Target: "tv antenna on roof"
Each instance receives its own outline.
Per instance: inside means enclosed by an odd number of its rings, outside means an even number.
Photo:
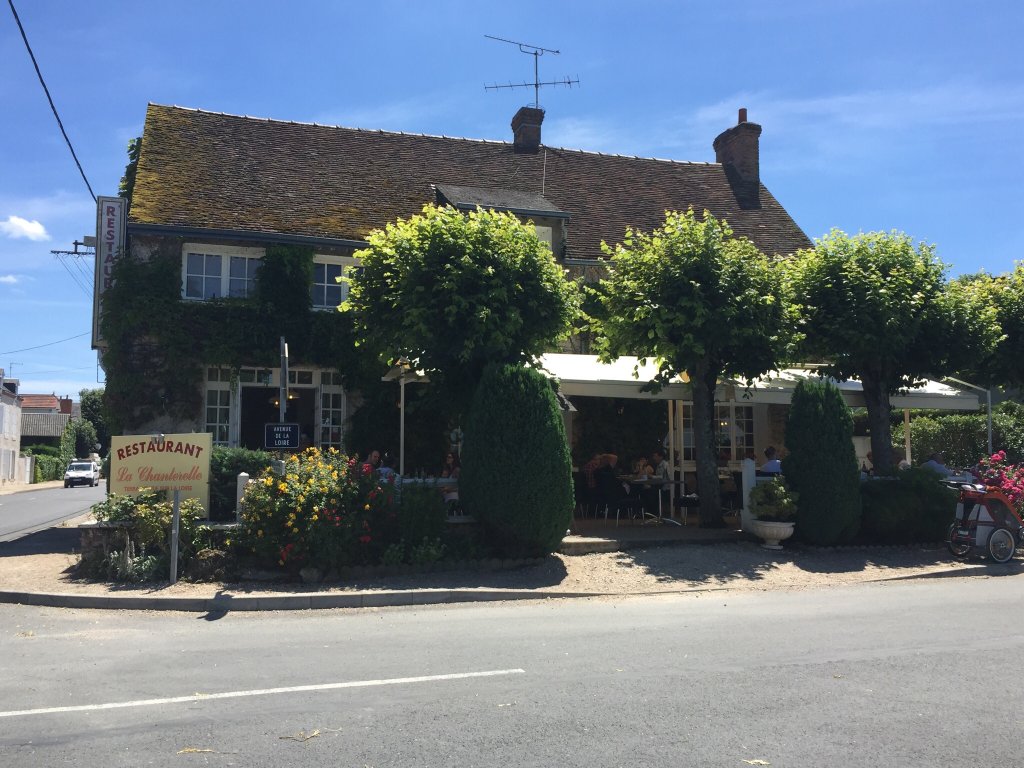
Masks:
[[[538,58],[546,53],[560,55],[560,51],[541,47],[484,34],[486,38],[518,46],[520,51],[534,57],[534,81],[531,82],[485,85],[485,90],[511,89],[523,87],[533,87],[535,91],[535,98],[534,107],[540,110],[539,97],[539,87],[544,86],[564,85],[568,87],[579,84],[578,77],[574,79],[567,76],[560,80],[543,82],[539,81],[538,68]]]

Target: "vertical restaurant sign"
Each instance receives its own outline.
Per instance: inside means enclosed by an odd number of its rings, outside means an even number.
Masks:
[[[97,198],[97,221],[93,311],[92,348],[102,345],[102,340],[99,326],[102,308],[102,294],[112,285],[112,270],[117,259],[123,251],[125,244],[125,235],[127,202],[125,198],[102,196]]]
[[[196,498],[200,500],[205,511],[209,513],[210,456],[212,449],[212,433],[189,433],[182,434],[113,436],[111,440],[110,491],[117,494],[134,495],[144,488],[172,491],[179,490],[182,498]]]

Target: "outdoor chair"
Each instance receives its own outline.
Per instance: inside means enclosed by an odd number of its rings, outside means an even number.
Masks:
[[[639,496],[633,495],[623,488],[622,482],[609,472],[598,476],[598,511],[603,510],[606,521],[611,510],[614,508],[617,527],[621,513],[625,510],[631,516],[638,510],[642,510],[642,504]]]

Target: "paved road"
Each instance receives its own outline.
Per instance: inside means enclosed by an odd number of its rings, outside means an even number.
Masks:
[[[65,489],[61,487],[27,491],[12,494],[0,495],[0,543],[14,540],[33,532],[41,530],[84,513],[94,504],[105,497],[106,484],[102,483],[97,487],[79,486]]]
[[[668,766],[969,766],[1018,765],[1024,694],[1019,680],[1024,639],[1022,579],[1009,576],[801,591],[344,612],[206,615],[96,612],[0,605],[0,765],[155,766]]]

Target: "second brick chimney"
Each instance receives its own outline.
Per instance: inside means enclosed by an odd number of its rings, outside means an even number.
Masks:
[[[514,151],[518,153],[537,153],[541,143],[541,126],[544,116],[544,110],[531,107],[521,107],[515,115],[511,123],[514,136]]]
[[[760,125],[747,121],[747,108],[739,109],[738,124],[722,132],[714,141],[713,145],[716,155],[716,162],[723,165],[738,200],[743,208],[760,208],[759,197],[760,182],[759,173],[759,139],[762,129]]]

